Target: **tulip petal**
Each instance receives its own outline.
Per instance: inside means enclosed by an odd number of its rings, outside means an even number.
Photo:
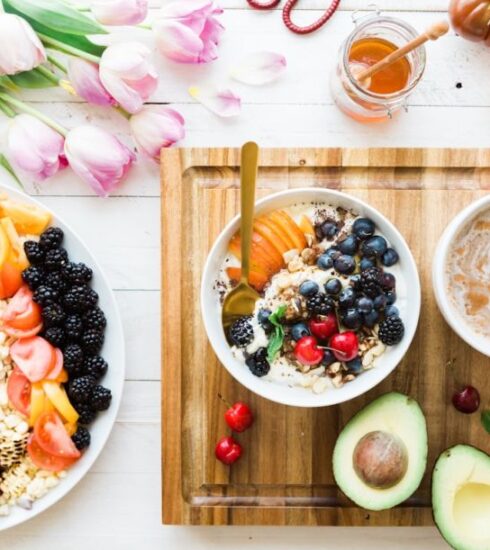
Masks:
[[[105,25],[135,25],[142,22],[146,18],[148,10],[148,0],[94,0],[91,5],[92,13],[96,20]]]
[[[287,65],[286,59],[283,55],[272,52],[266,52],[264,51],[251,54],[242,60],[232,71],[231,75],[236,80],[249,85],[258,86],[272,82],[282,76],[286,69]]]
[[[238,116],[241,111],[241,98],[229,89],[218,89],[211,87],[204,88],[206,87],[199,88],[194,86],[194,87],[189,88],[189,93],[195,100],[199,102],[212,112],[221,117],[231,117]]]

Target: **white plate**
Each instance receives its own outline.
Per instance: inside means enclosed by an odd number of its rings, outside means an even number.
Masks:
[[[52,224],[61,228],[65,234],[64,244],[72,261],[84,262],[93,270],[94,274],[92,285],[99,295],[99,305],[106,315],[107,321],[104,344],[101,354],[109,365],[108,371],[101,383],[112,391],[112,400],[110,408],[106,411],[100,413],[90,427],[91,439],[91,444],[77,463],[67,471],[67,477],[60,480],[59,485],[50,490],[45,496],[34,502],[31,510],[25,510],[16,506],[12,507],[9,516],[0,517],[0,531],[4,530],[29,520],[44,511],[64,497],[85,475],[90,469],[101,452],[110,434],[116,419],[122,395],[125,373],[125,356],[123,330],[121,321],[115,298],[108,281],[98,263],[78,235],[59,217],[41,203],[27,195],[11,188],[0,184],[0,191],[9,195],[12,199],[36,205],[52,214]]]

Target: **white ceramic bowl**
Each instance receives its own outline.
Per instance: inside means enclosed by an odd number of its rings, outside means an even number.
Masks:
[[[449,224],[444,231],[438,243],[433,261],[432,275],[434,292],[440,311],[449,325],[462,339],[472,347],[485,355],[490,356],[490,339],[475,331],[466,321],[449,298],[447,293],[448,285],[446,270],[446,264],[449,250],[454,240],[462,229],[481,213],[490,209],[490,195],[486,195],[472,203],[458,214]]]
[[[64,245],[73,261],[84,262],[93,269],[94,275],[92,286],[99,295],[99,304],[107,318],[107,325],[104,345],[101,353],[109,365],[108,371],[101,383],[112,390],[112,400],[110,408],[104,412],[100,413],[90,428],[91,438],[91,445],[76,464],[67,471],[67,475],[57,486],[52,489],[42,498],[34,502],[31,510],[27,510],[13,506],[9,516],[0,517],[0,531],[9,528],[33,518],[54,504],[66,495],[85,475],[90,469],[101,452],[109,436],[114,424],[121,400],[123,388],[125,367],[125,356],[124,339],[122,325],[115,298],[109,283],[98,264],[78,235],[57,215],[52,212],[52,224],[62,228],[65,234]],[[34,204],[45,210],[50,211],[44,205],[25,194],[0,184],[0,191],[19,201]]]
[[[389,270],[397,276],[398,306],[405,325],[405,336],[399,345],[387,348],[386,352],[377,360],[375,368],[368,370],[352,381],[337,389],[328,390],[322,394],[314,394],[311,390],[300,387],[290,387],[254,376],[245,365],[234,357],[225,336],[221,321],[221,306],[217,292],[213,287],[226,253],[229,240],[238,229],[240,220],[239,216],[235,217],[220,234],[209,254],[204,270],[201,287],[201,310],[206,331],[211,344],[219,360],[234,378],[250,390],[263,397],[282,404],[304,407],[315,407],[331,405],[347,401],[366,392],[380,382],[393,371],[405,354],[414,336],[420,312],[420,284],[416,264],[405,240],[391,222],[376,210],[361,200],[337,191],[318,188],[306,188],[279,192],[256,202],[256,213],[261,213],[303,202],[321,202],[353,210],[359,215],[371,218],[375,222],[378,232],[386,237],[389,242],[399,253],[400,259],[399,263]],[[411,290],[408,302],[406,295],[407,289]]]

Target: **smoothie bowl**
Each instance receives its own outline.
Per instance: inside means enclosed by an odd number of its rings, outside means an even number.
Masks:
[[[384,379],[400,362],[414,337],[420,311],[420,285],[416,265],[406,242],[394,226],[380,213],[361,200],[333,190],[308,188],[277,193],[257,202],[256,207],[249,282],[261,295],[252,316],[239,318],[225,334],[221,321],[221,309],[224,298],[237,282],[240,274],[239,216],[233,219],[220,234],[207,259],[201,284],[201,308],[206,332],[217,357],[233,377],[253,392],[278,403],[308,407],[331,405],[349,400],[367,391]]]

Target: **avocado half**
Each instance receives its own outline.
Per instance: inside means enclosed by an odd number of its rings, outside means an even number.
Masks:
[[[432,480],[432,499],[434,519],[437,526],[445,540],[456,550],[490,550],[490,456],[477,448],[467,445],[458,445],[444,451],[437,460],[434,468]]]
[[[359,411],[346,425],[337,439],[333,455],[333,471],[336,482],[340,488],[350,499],[363,508],[375,511],[391,508],[406,500],[419,486],[426,468],[428,448],[426,420],[420,407],[414,399],[400,393],[392,392],[378,398]]]

